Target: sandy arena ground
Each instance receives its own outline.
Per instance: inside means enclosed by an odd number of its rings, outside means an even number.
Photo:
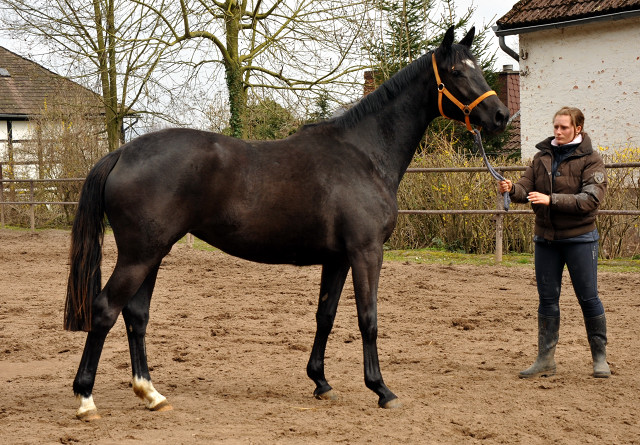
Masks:
[[[312,398],[313,384],[304,373],[313,340],[320,269],[248,263],[218,252],[192,250],[183,244],[176,245],[161,267],[152,305],[147,347],[155,387],[171,401],[174,411],[148,412],[132,392],[127,340],[121,318],[106,340],[93,394],[102,419],[88,423],[75,420],[76,403],[71,388],[86,334],[61,330],[66,283],[68,232],[60,231],[26,232],[0,229],[0,442],[4,444],[304,444],[420,443],[433,444],[640,444],[640,337],[640,273],[600,273],[600,291],[609,319],[609,359],[614,375],[609,379],[592,379],[590,354],[579,307],[567,278],[563,299],[557,376],[527,381],[517,379],[517,371],[530,365],[536,354],[536,293],[532,267],[423,265],[389,261],[383,266],[379,302],[379,350],[384,381],[400,398],[404,407],[395,411],[377,408],[377,397],[364,386],[361,345],[352,286],[348,278],[327,350],[326,369],[329,382],[341,397],[336,403]],[[107,235],[103,271],[106,279],[116,257],[113,238]]]

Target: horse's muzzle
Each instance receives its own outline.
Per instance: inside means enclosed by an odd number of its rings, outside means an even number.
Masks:
[[[497,134],[503,132],[506,128],[509,121],[510,114],[508,108],[503,105],[497,108],[492,118],[491,122],[487,122],[483,124],[483,129],[487,132],[491,134]]]

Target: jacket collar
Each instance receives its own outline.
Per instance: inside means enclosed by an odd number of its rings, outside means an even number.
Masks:
[[[582,141],[575,150],[572,156],[582,156],[590,154],[593,152],[591,141],[589,135],[586,133],[582,133],[583,137]],[[555,147],[550,143],[555,137],[551,136],[536,144],[536,148],[542,152],[552,154]]]

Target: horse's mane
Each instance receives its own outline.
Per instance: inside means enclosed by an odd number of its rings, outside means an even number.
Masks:
[[[377,112],[393,99],[415,79],[420,74],[427,70],[432,70],[431,63],[431,54],[435,51],[433,50],[426,53],[405,67],[381,85],[374,91],[362,98],[353,106],[341,115],[323,122],[330,123],[345,128],[351,127],[359,122],[365,116]],[[466,47],[454,44],[446,57],[450,61],[457,60],[462,57],[473,57],[471,53]],[[324,123],[319,121],[318,123],[305,125],[308,126],[313,126]],[[437,56],[441,57],[441,51],[437,51]]]
[[[372,92],[365,96],[343,114],[330,121],[344,128],[350,127],[357,123],[365,116],[378,111],[391,100],[396,97],[420,73],[430,67],[431,61],[431,50],[417,59],[402,69]]]

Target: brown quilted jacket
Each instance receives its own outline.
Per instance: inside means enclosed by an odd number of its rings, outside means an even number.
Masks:
[[[535,215],[535,234],[548,240],[556,240],[574,237],[594,230],[597,210],[604,200],[607,186],[607,177],[603,160],[599,154],[593,150],[589,136],[583,132],[583,140],[573,153],[558,166],[555,181],[552,181],[552,158],[554,148],[551,144],[552,136],[535,145],[539,150],[521,178],[513,187],[510,193],[512,201],[526,204],[528,192],[537,191],[551,196],[550,206],[540,205],[532,205]]]

